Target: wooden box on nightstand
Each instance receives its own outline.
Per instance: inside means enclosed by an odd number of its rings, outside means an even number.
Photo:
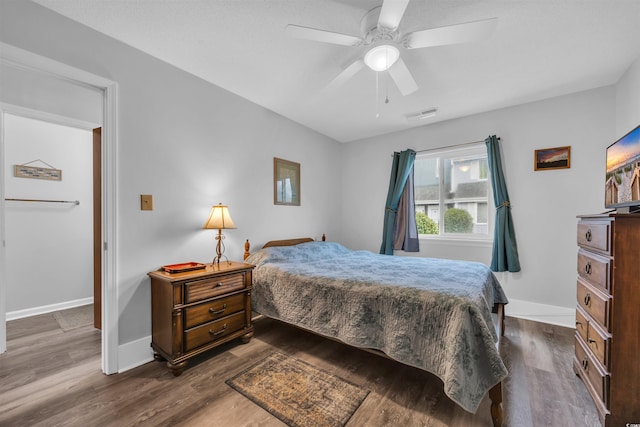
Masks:
[[[156,360],[167,360],[167,365],[176,376],[180,375],[186,366],[187,359],[239,337],[247,344],[253,335],[253,326],[251,322],[251,290],[253,265],[243,263],[222,261],[219,265],[207,264],[205,269],[178,273],[170,273],[160,270],[148,273],[151,279],[152,321],[152,346]]]

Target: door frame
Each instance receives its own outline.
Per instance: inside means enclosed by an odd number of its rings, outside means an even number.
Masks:
[[[118,373],[118,348],[119,344],[118,329],[117,256],[117,98],[118,86],[116,82],[13,46],[0,42],[0,60],[3,64],[38,72],[61,79],[86,88],[97,90],[102,94],[103,111],[101,160],[102,166],[102,241],[102,340],[102,371],[106,374]],[[6,286],[5,267],[6,263],[4,215],[0,215],[0,235],[2,242],[0,246],[0,353],[6,351]],[[29,114],[48,114],[7,104],[0,104],[0,121],[5,113],[22,115]],[[0,175],[0,212],[4,212],[5,206],[4,177]],[[0,132],[0,158],[4,158],[4,132]],[[49,120],[61,117],[49,114]]]

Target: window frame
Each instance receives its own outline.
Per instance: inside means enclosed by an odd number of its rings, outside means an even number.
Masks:
[[[496,210],[493,199],[493,191],[491,181],[491,171],[487,167],[487,177],[481,180],[487,182],[487,234],[459,233],[444,233],[444,213],[447,200],[443,191],[444,185],[444,160],[453,157],[457,158],[466,157],[471,158],[479,156],[487,157],[486,147],[483,141],[478,143],[466,144],[451,147],[431,149],[417,153],[415,163],[421,159],[437,159],[437,170],[439,190],[438,198],[439,219],[438,224],[439,232],[437,235],[431,234],[417,234],[420,240],[464,242],[471,242],[480,244],[493,242],[495,215]],[[414,179],[414,188],[416,184]]]

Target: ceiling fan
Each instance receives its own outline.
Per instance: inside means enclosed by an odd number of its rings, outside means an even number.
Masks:
[[[367,12],[361,21],[361,29],[363,36],[359,37],[313,28],[290,24],[285,29],[286,34],[296,38],[340,45],[357,47],[362,46],[366,47],[366,52],[348,66],[329,83],[329,88],[338,86],[358,73],[365,65],[378,72],[387,71],[404,97],[416,91],[418,86],[400,54],[400,49],[414,49],[462,43],[488,38],[497,26],[497,18],[416,31],[403,34],[398,28],[410,0],[383,0],[383,4]]]

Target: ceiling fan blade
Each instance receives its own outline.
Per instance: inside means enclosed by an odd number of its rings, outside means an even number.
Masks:
[[[378,21],[378,26],[382,26],[389,29],[395,30],[399,25],[409,2],[409,0],[384,0],[383,2]]]
[[[352,63],[348,66],[339,74],[325,87],[324,91],[329,91],[334,89],[340,86],[360,71],[364,67],[364,63],[362,59],[358,59]]]
[[[290,24],[286,26],[285,33],[290,36],[296,38],[315,41],[347,46],[356,46],[362,42],[361,38],[329,31],[322,30]]]
[[[417,84],[402,58],[399,58],[396,62],[392,67],[388,69],[389,74],[394,81],[403,96],[405,96],[414,92],[418,89]]]
[[[439,46],[470,42],[487,38],[492,34],[497,25],[497,17],[489,19],[466,23],[418,31],[407,34],[404,40],[404,46],[408,49],[412,49]]]

